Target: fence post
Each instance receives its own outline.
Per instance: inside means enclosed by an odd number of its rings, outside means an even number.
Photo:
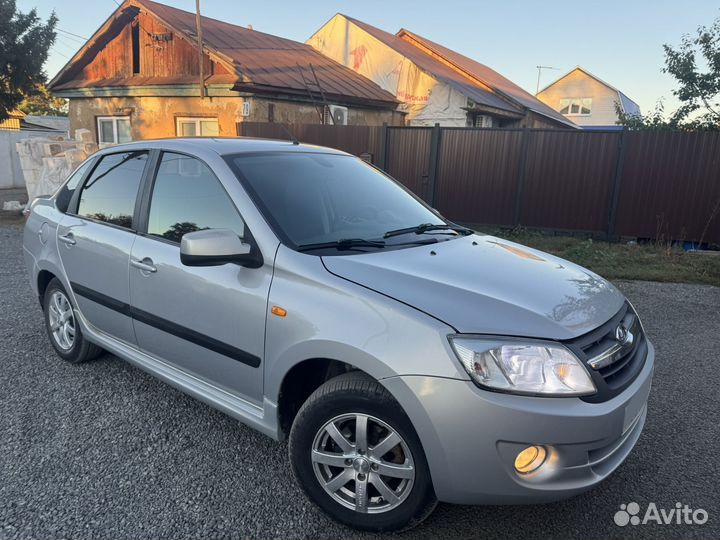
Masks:
[[[436,178],[437,174],[439,150],[441,135],[441,130],[439,122],[434,124],[431,134],[430,151],[428,170],[428,183],[427,188],[428,198],[428,202],[431,207],[435,207],[436,191]]]
[[[619,148],[618,155],[613,182],[611,194],[607,234],[608,240],[612,239],[615,235],[617,208],[619,201],[622,178],[626,152],[626,138],[627,128],[623,128],[618,142]]]
[[[381,142],[382,156],[379,165],[383,171],[387,172],[387,167],[388,159],[387,161],[388,147],[388,132],[389,128],[387,122],[383,122],[382,127],[381,138]]]
[[[516,196],[513,224],[515,228],[520,225],[521,209],[523,190],[527,157],[529,146],[529,141],[530,133],[528,128],[523,128],[521,138],[520,161],[519,160],[518,170]]]

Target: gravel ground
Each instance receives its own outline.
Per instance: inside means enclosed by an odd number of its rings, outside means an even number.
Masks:
[[[39,305],[30,292],[21,258],[21,227],[16,224],[1,224],[0,229],[0,421],[0,538],[269,538],[352,538],[365,536],[330,521],[306,500],[291,479],[285,444],[276,443],[108,354],[85,365],[66,365],[55,356],[44,333]],[[440,505],[422,527],[399,536],[406,538],[720,538],[720,460],[716,459],[720,441],[717,356],[720,345],[720,287],[634,282],[620,284],[637,308],[657,349],[658,359],[647,424],[634,452],[619,470],[594,491],[558,504],[523,507],[471,507]],[[620,504],[634,501],[669,509],[678,501],[709,512],[709,521],[703,526],[649,524],[619,528],[612,519]]]

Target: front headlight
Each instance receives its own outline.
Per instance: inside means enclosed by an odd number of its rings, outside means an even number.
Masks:
[[[559,343],[526,341],[509,339],[475,338],[460,336],[450,336],[450,342],[457,356],[473,380],[482,386],[506,392],[535,395],[572,396],[590,395],[596,392],[596,388],[589,374],[580,361],[566,348]]]

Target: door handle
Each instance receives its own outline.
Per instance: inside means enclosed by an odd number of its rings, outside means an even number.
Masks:
[[[64,235],[62,235],[58,236],[58,240],[66,244],[71,246],[76,244],[76,240],[75,240],[73,235],[71,232]]]
[[[139,269],[144,272],[153,273],[157,272],[157,268],[154,265],[151,259],[146,257],[145,259],[139,260],[135,259],[131,259],[130,264],[132,266]]]

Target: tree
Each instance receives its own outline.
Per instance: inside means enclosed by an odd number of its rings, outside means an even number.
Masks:
[[[52,95],[44,84],[36,86],[36,92],[34,95],[26,96],[17,108],[25,114],[34,115],[43,115],[64,116],[68,116],[68,103],[67,99],[56,97]]]
[[[0,0],[0,120],[8,118],[9,112],[16,109],[25,96],[31,96],[37,93],[38,85],[43,84],[46,78],[43,66],[47,58],[49,49],[56,39],[55,27],[58,20],[53,12],[44,25],[33,8],[26,14],[17,10],[15,0]]]
[[[652,113],[642,116],[625,115],[616,103],[620,123],[632,129],[661,129],[720,130],[720,16],[708,27],[700,26],[694,36],[684,35],[677,49],[667,44],[663,45],[665,56],[665,66],[662,71],[671,75],[677,82],[678,86],[673,92],[682,105],[666,119],[661,101]]]
[[[663,71],[673,76],[679,82],[679,87],[672,92],[682,103],[673,116],[679,123],[687,120],[692,113],[701,112],[693,122],[701,124],[720,126],[720,17],[709,27],[700,26],[694,39],[687,35],[683,36],[680,47],[676,50],[668,45],[664,45],[666,66]],[[699,53],[707,67],[706,71],[701,70],[696,59]]]

